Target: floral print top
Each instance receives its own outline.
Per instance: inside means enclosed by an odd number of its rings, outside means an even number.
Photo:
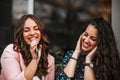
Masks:
[[[63,61],[60,72],[58,75],[57,73],[56,80],[84,80],[84,67],[85,59],[86,55],[85,54],[81,54],[77,62],[75,73],[74,77],[70,77],[70,79],[64,72],[64,70],[63,70],[66,65],[70,59],[71,55],[72,57],[73,51],[68,51],[66,54],[64,59],[63,60]]]

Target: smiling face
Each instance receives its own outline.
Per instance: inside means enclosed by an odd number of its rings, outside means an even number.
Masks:
[[[82,39],[82,50],[86,53],[87,53],[94,49],[96,45],[97,41],[98,30],[97,32],[97,29],[92,25],[90,23],[83,34]]]
[[[28,18],[25,22],[23,32],[23,37],[25,41],[29,46],[31,42],[31,41],[35,39],[38,43],[39,43],[39,42],[41,38],[41,34],[38,26],[35,22],[35,21],[30,18]]]

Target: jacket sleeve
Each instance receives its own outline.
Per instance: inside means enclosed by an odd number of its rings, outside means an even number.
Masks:
[[[6,79],[9,80],[26,80],[24,76],[24,71],[21,71],[20,65],[18,60],[15,55],[16,55],[14,50],[13,49],[13,44],[9,44],[11,45],[8,45],[5,49],[2,54],[1,59],[2,70],[4,74]]]
[[[45,80],[54,80],[55,75],[54,77],[55,73],[55,60],[53,56],[49,55],[48,56],[48,64],[49,62],[48,69],[48,74],[46,75]]]

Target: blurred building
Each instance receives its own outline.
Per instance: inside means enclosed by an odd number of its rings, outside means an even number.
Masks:
[[[6,45],[12,42],[13,42],[13,32],[14,26],[22,15],[30,13],[35,15],[39,17],[44,23],[46,27],[46,32],[51,43],[53,45],[57,46],[66,51],[66,50],[73,49],[75,46],[78,38],[81,33],[84,27],[84,23],[86,23],[90,18],[98,16],[103,16],[107,21],[111,23],[111,0],[71,0],[0,0],[0,11],[1,9],[0,15],[1,19],[0,20],[0,45]]]
[[[13,37],[12,33],[13,35],[12,22],[11,24],[12,20],[12,0],[0,0],[0,45],[4,45],[9,43],[13,41],[12,35]]]

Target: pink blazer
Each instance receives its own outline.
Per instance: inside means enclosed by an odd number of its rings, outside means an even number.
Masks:
[[[26,65],[25,67],[24,63],[21,53],[17,53],[17,52],[13,50],[13,44],[9,44],[4,50],[2,55],[1,58],[1,64],[2,68],[0,78],[0,80],[26,80],[26,78],[24,76],[24,70],[26,69]],[[48,64],[49,62],[48,67],[49,67],[48,71],[49,73],[45,76],[45,80],[54,80],[54,70],[55,72],[54,64],[55,60],[54,62],[54,57],[52,57],[49,53],[48,58]]]

